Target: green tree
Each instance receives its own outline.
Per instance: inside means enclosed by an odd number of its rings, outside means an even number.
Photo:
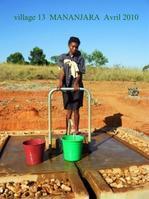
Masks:
[[[98,50],[94,50],[91,56],[92,61],[95,66],[100,66],[105,64],[108,63],[108,59],[104,56],[102,52]]]
[[[16,53],[10,54],[7,58],[7,63],[20,64],[24,64],[25,62],[23,55],[19,52],[14,52]]]
[[[85,60],[85,62],[89,61],[87,60],[88,58],[88,54],[82,50],[80,50],[82,56]]]
[[[142,70],[144,71],[149,70],[149,65],[145,65],[147,66],[144,66]]]
[[[56,64],[58,61],[59,56],[57,55],[53,56],[50,57],[52,58],[50,58],[52,62],[52,63]]]
[[[92,64],[93,60],[92,54],[89,54],[87,58],[87,60],[88,64]]]
[[[30,51],[30,57],[28,58],[30,62],[30,64],[35,65],[48,65],[48,62],[46,58],[44,57],[46,57],[44,53],[43,54],[43,50],[38,47],[34,47],[32,51]]]
[[[92,59],[92,55],[88,54],[82,50],[80,50],[81,54],[85,60],[86,64],[91,64],[93,60]]]

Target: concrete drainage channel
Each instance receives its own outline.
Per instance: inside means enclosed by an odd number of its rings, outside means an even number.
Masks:
[[[87,180],[96,194],[97,198],[104,199],[129,199],[133,198],[136,199],[147,199],[149,194],[149,184],[147,183],[145,183],[141,185],[131,185],[128,187],[118,188],[110,187],[112,186],[105,181],[105,178],[102,177],[98,171],[92,170],[87,170],[84,175]]]
[[[20,133],[17,137],[17,132],[1,132],[0,149],[1,156],[0,161],[0,198],[21,198],[22,194],[25,193],[24,198],[88,198],[95,199],[93,198],[108,199],[106,198],[115,199],[127,199],[131,198],[138,199],[147,199],[149,194],[149,161],[147,151],[143,152],[127,145],[119,140],[112,136],[100,131],[93,135],[92,136],[92,142],[89,147],[89,151],[84,152],[82,160],[74,163],[64,161],[62,154],[55,150],[53,155],[49,160],[48,151],[45,151],[44,163],[34,166],[27,166],[25,163],[24,155],[22,147],[22,142],[28,138],[37,137],[43,138],[46,136],[31,132],[26,133],[21,135]],[[53,139],[53,147],[56,147],[58,135]],[[8,193],[9,197],[5,197]],[[10,136],[8,140],[8,135]]]

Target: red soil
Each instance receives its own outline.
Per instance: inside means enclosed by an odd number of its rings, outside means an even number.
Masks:
[[[130,98],[127,97],[127,88],[133,85],[133,83],[127,82],[85,82],[85,87],[91,91],[93,97],[97,103],[93,103],[91,108],[92,112],[92,128],[101,128],[107,126],[116,126],[114,127],[122,126],[132,128],[149,134],[149,83],[137,83],[140,90],[140,98],[136,99]],[[0,87],[0,130],[45,130],[48,128],[47,113],[47,101],[48,91],[47,87],[43,89],[27,91],[15,90],[15,91]],[[63,109],[62,97],[60,92],[54,94],[52,102],[53,114],[53,129],[65,129],[65,112]],[[87,128],[87,107],[86,98],[84,98],[84,105],[81,109],[81,113],[80,128]],[[40,81],[44,85],[50,81]]]

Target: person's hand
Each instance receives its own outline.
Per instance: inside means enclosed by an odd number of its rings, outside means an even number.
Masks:
[[[74,91],[80,90],[79,89],[79,84],[77,83],[75,83],[73,87],[74,87]]]
[[[61,89],[63,85],[62,81],[61,80],[57,86],[57,89],[60,90]]]

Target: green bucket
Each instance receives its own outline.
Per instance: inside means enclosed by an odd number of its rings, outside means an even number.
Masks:
[[[69,161],[77,161],[81,159],[82,157],[82,152],[83,144],[84,136],[78,135],[64,135],[62,138],[63,154],[64,160]]]

